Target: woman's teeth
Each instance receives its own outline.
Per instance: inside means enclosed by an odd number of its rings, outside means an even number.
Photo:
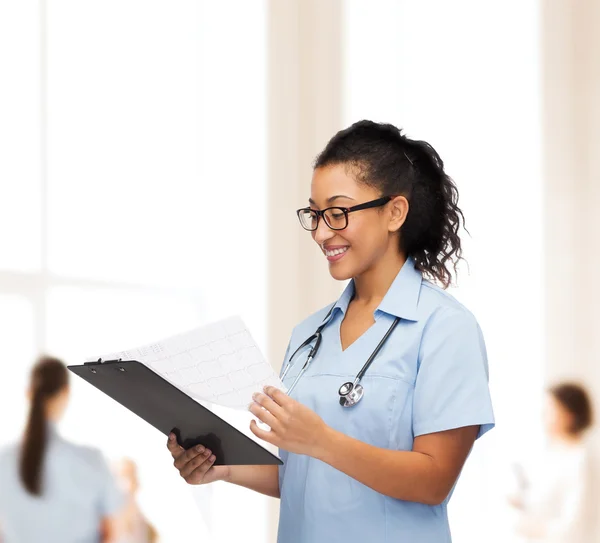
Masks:
[[[343,247],[345,248],[336,249],[329,251],[330,250],[325,250],[325,253],[327,257],[332,257],[343,253],[347,251],[348,249],[348,247]]]

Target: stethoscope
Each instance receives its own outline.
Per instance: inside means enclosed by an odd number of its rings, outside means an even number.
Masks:
[[[398,316],[393,322],[390,327],[368,359],[356,376],[353,382],[347,382],[341,385],[338,392],[339,396],[339,403],[344,407],[351,407],[357,404],[362,398],[364,394],[364,388],[360,383],[366,372],[392,332],[400,320]],[[328,319],[332,312],[335,306],[333,306],[325,317],[324,321],[311,336],[304,341],[294,352],[289,359],[287,365],[280,379],[283,381],[289,370],[293,365],[293,360],[300,351],[315,341],[309,352],[308,356],[303,366],[288,390],[288,395],[290,394],[318,352],[322,339],[322,331],[328,323]]]

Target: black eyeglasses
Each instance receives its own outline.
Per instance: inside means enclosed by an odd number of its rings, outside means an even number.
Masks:
[[[332,207],[321,210],[317,210],[310,208],[303,208],[296,211],[301,225],[306,231],[315,231],[318,227],[319,219],[322,217],[329,228],[333,230],[344,230],[348,225],[348,214],[352,212],[372,208],[383,206],[393,198],[391,195],[360,204],[348,208],[344,207]]]

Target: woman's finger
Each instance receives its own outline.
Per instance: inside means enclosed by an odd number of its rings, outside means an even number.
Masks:
[[[264,389],[265,394],[269,397],[276,403],[284,408],[296,402],[286,394],[279,389],[275,387],[271,386],[266,386]]]
[[[263,422],[276,431],[281,430],[281,424],[274,415],[257,403],[252,403],[249,407],[249,411],[253,414],[262,422]]]
[[[274,432],[270,431],[265,431],[259,427],[255,420],[251,420],[250,425],[250,430],[258,437],[263,440],[276,446],[278,446],[279,440]]]
[[[193,484],[202,482],[207,473],[213,466],[216,459],[215,455],[211,455],[206,458],[202,463],[193,470],[186,476],[184,478],[188,484]]]
[[[175,435],[172,433],[170,433],[167,442],[167,447],[174,459],[175,458],[181,455],[184,450],[177,442]]]
[[[192,459],[186,463],[180,471],[181,476],[186,479],[198,468],[203,466],[208,460],[211,457],[212,453],[209,449],[204,449],[202,453],[200,453]]]
[[[267,395],[262,393],[255,393],[253,396],[254,401],[259,404],[265,408],[277,418],[280,419],[285,415],[284,409],[271,398]]]
[[[179,456],[175,458],[174,465],[180,472],[189,462],[193,460],[197,457],[205,452],[205,448],[201,444],[196,446],[182,452]]]

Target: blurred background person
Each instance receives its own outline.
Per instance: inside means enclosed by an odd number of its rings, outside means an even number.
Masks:
[[[61,438],[57,431],[57,425],[63,416],[69,400],[68,370],[60,360],[43,356],[32,369],[29,393],[30,409],[24,434],[20,443],[8,447],[0,452],[0,531],[3,543],[39,543],[43,541],[66,543],[106,543],[114,541],[115,517],[122,504],[122,497],[103,457],[99,451],[73,444]]]
[[[598,541],[595,515],[598,506],[592,495],[596,482],[593,453],[586,436],[593,423],[592,403],[586,390],[580,384],[562,383],[549,388],[545,413],[545,428],[547,441],[542,452],[534,458],[530,467],[515,466],[520,490],[508,500],[518,511],[516,531],[521,540],[535,542],[572,543],[590,543]]]
[[[159,540],[158,533],[152,524],[150,524],[142,512],[137,501],[137,495],[139,487],[139,482],[136,463],[129,458],[124,458],[116,464],[116,470],[119,483],[125,495],[125,504],[119,517],[118,526],[118,534],[117,539],[118,543],[154,543]]]

